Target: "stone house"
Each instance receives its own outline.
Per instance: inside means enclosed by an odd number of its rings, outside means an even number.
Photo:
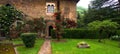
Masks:
[[[79,0],[2,0],[1,2],[0,0],[0,5],[3,4],[1,5],[9,4],[14,6],[19,10],[26,14],[27,15],[31,17],[27,19],[29,19],[40,18],[41,16],[44,17],[44,20],[48,20],[46,30],[47,36],[50,36],[51,35],[49,30],[51,29],[53,24],[56,24],[54,23],[55,17],[53,17],[53,14],[57,11],[59,10],[61,12],[61,16],[65,17],[63,18],[68,18],[75,21],[77,20],[76,17],[77,16],[76,13],[76,5]]]

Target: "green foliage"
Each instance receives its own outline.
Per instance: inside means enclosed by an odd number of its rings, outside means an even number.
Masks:
[[[2,5],[4,6],[0,6],[0,31],[3,32],[4,35],[8,35],[9,33],[9,29],[12,23],[16,21],[17,20],[22,20],[20,19],[24,17],[23,16],[21,12],[17,10],[12,6],[8,6]]]
[[[95,21],[93,22],[88,24],[88,28],[91,29],[99,29],[101,21]]]
[[[91,39],[98,38],[98,32],[95,30],[82,29],[64,29],[64,33],[62,35],[63,38],[68,38],[79,39],[83,39],[83,38],[87,39]],[[52,32],[52,38],[55,38],[56,33],[55,35],[54,31],[54,29]],[[106,37],[105,36],[105,38],[106,38]]]
[[[17,24],[15,28],[17,31],[20,31],[22,26],[23,26],[22,22],[23,24],[22,20],[21,22],[17,22]]]
[[[64,32],[66,33],[63,34],[63,38],[70,38],[81,39],[85,38],[86,39],[90,39],[97,38],[98,34],[97,35],[97,31],[93,30],[81,29],[65,29]]]
[[[77,8],[77,27],[80,28],[84,26],[84,20],[83,15],[84,17],[84,12],[88,11],[87,10],[87,9],[80,6],[78,7]]]
[[[77,18],[77,28],[80,28],[84,26],[84,20],[80,13],[78,11]]]
[[[118,23],[110,21],[111,20],[105,20],[103,21],[95,21],[88,24],[88,28],[90,29],[94,29],[98,31],[99,31],[99,33],[103,34],[100,36],[109,36],[113,35],[113,32],[114,34],[119,25]]]
[[[83,7],[79,6],[77,6],[77,10],[80,14],[84,14],[84,11],[88,10],[87,9]]]
[[[111,35],[110,39],[113,40],[119,41],[120,40],[120,36],[116,35],[112,36]]]
[[[115,22],[113,22],[110,20],[106,20],[102,21],[95,21],[88,24],[88,28],[90,29],[94,29],[98,30],[104,27],[104,29],[105,29],[109,31],[110,31],[114,30],[118,28],[119,24]]]
[[[119,35],[120,37],[120,30],[117,30],[116,35]]]
[[[89,6],[88,12],[84,13],[85,17],[84,15],[84,23],[87,24],[94,21],[98,20],[102,21],[103,20],[109,19],[115,21],[115,22],[119,22],[118,19],[120,20],[119,16],[120,17],[119,13],[120,14],[119,4],[118,6],[116,1],[115,3],[115,0],[93,0]]]
[[[51,34],[52,38],[57,38],[56,35],[56,34],[55,30],[51,30]]]
[[[22,33],[21,36],[21,40],[22,38],[23,42],[27,48],[35,47],[34,46],[35,42],[37,34],[38,33]]]

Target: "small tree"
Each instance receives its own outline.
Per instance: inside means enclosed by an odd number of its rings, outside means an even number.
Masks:
[[[11,36],[8,36],[11,24],[12,24],[17,20],[22,20],[20,19],[24,17],[23,16],[21,12],[17,10],[12,6],[9,4],[1,6],[0,7],[0,32],[2,32],[2,34],[0,35],[9,37]]]
[[[111,33],[114,33],[118,27],[119,24],[115,22],[113,22],[110,20],[105,20],[103,21],[95,21],[88,24],[88,28],[90,29],[94,29],[98,31],[99,33],[99,40],[97,41],[101,42],[103,40],[101,39],[105,37],[105,36],[109,37],[109,36],[113,34]]]
[[[64,32],[62,30],[63,26],[62,28],[63,19],[61,17],[61,13],[60,12],[56,12],[54,15],[55,19],[56,17],[55,24],[56,28],[55,26],[56,29],[55,29],[57,40],[60,41],[62,32]]]

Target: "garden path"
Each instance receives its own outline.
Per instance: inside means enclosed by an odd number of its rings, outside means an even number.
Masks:
[[[38,54],[52,54],[51,47],[51,41],[48,39],[47,38],[41,47],[40,52],[39,50]]]

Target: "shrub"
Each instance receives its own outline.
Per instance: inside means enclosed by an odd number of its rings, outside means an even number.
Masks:
[[[37,34],[38,33],[22,33],[21,36],[21,40],[22,38],[23,42],[27,48],[34,47],[35,41]]]
[[[119,24],[117,22],[113,22],[110,20],[105,20],[103,21],[94,21],[88,24],[88,28],[90,29],[94,29],[99,31],[100,35],[99,34],[100,37],[98,38],[101,38],[105,36],[109,36],[108,37],[114,34],[115,33],[117,28],[118,28]]]
[[[120,30],[117,30],[116,34],[120,36]]]
[[[116,35],[115,36],[111,36],[110,39],[113,40],[119,41],[120,40],[120,36]]]
[[[51,30],[51,34],[52,38],[56,38],[55,30]]]
[[[64,33],[62,35],[63,38],[68,38],[81,39],[85,38],[86,39],[94,39],[98,38],[98,34],[97,30],[93,30],[83,29],[64,29]],[[52,38],[56,38],[55,37],[54,29],[51,34],[52,34]],[[106,38],[105,36],[104,38]]]

